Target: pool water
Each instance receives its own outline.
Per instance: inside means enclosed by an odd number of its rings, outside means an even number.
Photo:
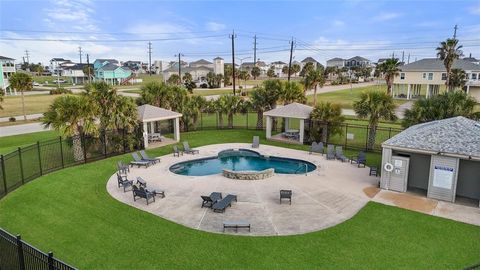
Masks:
[[[266,169],[273,168],[275,173],[284,174],[299,174],[312,171],[316,169],[315,165],[309,162],[301,160],[271,156],[269,157],[263,156],[253,151],[245,149],[234,150],[230,149],[219,153],[217,157],[213,157],[194,160],[178,163],[170,167],[170,171],[181,175],[198,176],[202,176],[222,173],[223,169],[226,169],[234,171],[261,171]]]

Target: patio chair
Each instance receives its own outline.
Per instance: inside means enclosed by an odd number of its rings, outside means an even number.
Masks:
[[[152,192],[147,191],[146,189],[142,187],[138,187],[137,185],[133,185],[133,194],[134,200],[135,202],[137,197],[146,199],[147,205],[149,204],[150,199],[154,198],[153,199],[153,202],[155,202],[155,194]]]
[[[359,165],[363,165],[364,168],[366,165],[366,156],[365,152],[361,151],[360,151],[358,155],[350,158],[350,163],[352,164],[356,163],[358,168],[359,167],[361,166]]]
[[[137,177],[136,185],[138,185],[138,186],[146,188],[147,186],[147,182],[141,177]]]
[[[335,151],[335,155],[336,159],[341,160],[343,162],[348,161],[348,159],[343,153],[343,151],[342,146],[336,146]]]
[[[117,173],[117,175],[118,187],[121,188],[123,187],[125,193],[128,187],[132,187],[133,183],[133,180],[129,180],[125,177],[127,176],[122,175],[119,173]]]
[[[175,158],[175,156],[180,157],[178,156],[183,155],[183,151],[179,150],[178,146],[176,145],[173,146],[173,152],[174,150],[173,154]]]
[[[201,196],[202,200],[203,200],[201,208],[205,207],[212,208],[213,205],[218,201],[222,199],[222,194],[218,192],[213,192],[209,195],[211,196]]]
[[[130,162],[130,166],[135,166],[135,165],[139,167],[142,166],[148,167],[149,166],[151,162],[143,160],[139,157],[137,153],[133,153],[131,154],[134,160]]]
[[[120,172],[122,174],[127,174],[127,172],[131,172],[129,170],[129,166],[125,164],[121,161],[118,161],[117,164],[117,168],[118,172]]]
[[[252,148],[259,148],[260,143],[259,140],[259,136],[253,136]]]
[[[324,147],[323,142],[318,142],[320,143],[313,142],[310,148],[309,154],[316,153],[321,153],[319,154],[323,155],[323,151]]]
[[[375,177],[379,176],[378,168],[375,166],[371,166],[369,172],[369,176],[377,176]]]
[[[141,158],[142,156],[142,160],[150,161],[154,163],[154,164],[158,162],[160,162],[160,158],[150,158],[144,150],[141,150],[140,153]]]
[[[335,159],[334,145],[327,145],[327,154],[326,156],[327,160]]]
[[[199,150],[195,149],[191,149],[189,145],[188,141],[187,141],[183,142],[184,151],[183,149],[183,151],[188,154],[192,154],[199,153]]]
[[[291,201],[292,197],[292,192],[293,194],[292,190],[280,190],[280,204],[282,203],[282,199],[288,199],[291,206],[292,199]]]
[[[153,193],[156,195],[161,196],[163,199],[165,196],[165,192],[163,190],[153,189],[147,188],[147,182],[141,177],[137,177],[137,180],[135,184],[136,185],[140,187],[145,188],[148,192]]]
[[[232,207],[231,206],[231,205],[234,200],[237,201],[237,197],[236,195],[228,194],[227,196],[214,204],[213,204],[212,208],[214,212],[219,212],[223,213],[228,206]]]

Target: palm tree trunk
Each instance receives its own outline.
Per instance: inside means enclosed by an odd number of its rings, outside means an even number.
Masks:
[[[75,161],[83,161],[84,159],[84,153],[82,145],[81,136],[79,135],[76,135],[72,136],[72,148]]]
[[[317,86],[315,86],[314,89],[313,103],[314,107],[316,106],[316,102],[317,98],[316,93],[317,95]]]
[[[257,121],[256,128],[259,129],[263,129],[263,110],[257,110]]]
[[[326,123],[322,125],[322,142],[326,144],[327,142],[328,144],[328,123]]]
[[[220,128],[223,128],[223,114],[221,113],[219,113],[219,124]]]
[[[367,145],[367,150],[373,150],[375,143],[376,133],[377,129],[377,125],[373,125],[369,126],[368,140]]]
[[[233,113],[229,113],[228,116],[228,126],[229,128],[233,128]]]
[[[24,95],[24,91],[22,89],[21,93],[22,107],[22,111],[24,118],[24,120],[27,120],[25,109]]]

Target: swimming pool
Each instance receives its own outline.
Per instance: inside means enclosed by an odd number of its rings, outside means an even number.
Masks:
[[[272,168],[274,169],[275,173],[284,174],[299,174],[312,171],[316,169],[316,166],[312,163],[302,160],[270,156],[269,157],[261,155],[255,151],[244,149],[240,149],[236,150],[232,149],[228,149],[220,152],[216,157],[212,157],[193,160],[178,163],[170,167],[171,172],[182,175],[197,176],[202,176],[222,173],[223,169],[235,171],[260,171]]]

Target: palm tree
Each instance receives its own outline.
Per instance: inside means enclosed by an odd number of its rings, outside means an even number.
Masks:
[[[262,85],[267,93],[269,98],[270,109],[275,109],[284,92],[284,84],[281,80],[277,79],[269,79],[271,80],[267,80],[263,81]],[[272,121],[272,129],[275,130],[276,128],[277,122],[275,118],[273,118]]]
[[[122,96],[119,95],[116,99],[116,107],[117,109],[113,115],[112,113],[112,119],[114,126],[118,129],[122,129],[127,132],[131,132],[137,127],[138,123],[138,118],[137,107],[134,100],[130,97]]]
[[[167,84],[176,85],[182,84],[181,83],[181,79],[179,75],[177,74],[174,74],[170,75],[170,76],[167,81]]]
[[[100,122],[100,129],[104,131],[117,128],[113,119],[115,118],[114,114],[120,110],[117,106],[117,101],[118,97],[117,90],[110,85],[105,82],[95,82],[87,85],[85,87],[86,92],[84,94],[87,98],[89,104],[90,109],[98,113],[98,118]]]
[[[139,100],[140,104],[149,104],[154,106],[161,107],[167,109],[171,109],[171,103],[173,99],[173,95],[172,86],[161,83],[155,82],[149,82],[141,87],[140,99]]]
[[[461,91],[456,91],[452,92],[449,92],[427,98],[423,98],[415,101],[411,109],[407,109],[404,114],[404,118],[401,124],[405,127],[408,127],[412,125],[458,116],[462,116],[473,119],[480,119],[480,112],[476,112],[475,109],[476,105],[478,104],[474,98]]]
[[[214,108],[215,110],[218,114],[218,119],[219,127],[222,128],[223,128],[223,114],[227,112],[227,95],[221,95],[214,103]]]
[[[243,99],[238,96],[228,95],[224,95],[225,99],[225,105],[226,113],[228,117],[228,126],[229,128],[233,128],[233,122],[234,114],[238,112],[242,109],[243,101]]]
[[[258,86],[253,89],[250,93],[250,99],[252,108],[257,112],[257,121],[256,128],[259,129],[263,129],[263,115],[264,111],[270,108],[270,104],[269,95],[264,86]]]
[[[283,100],[285,106],[286,105],[295,102],[305,103],[306,102],[306,98],[303,90],[301,85],[297,82],[293,81],[289,82],[285,82],[284,84],[283,91],[281,94],[281,100]]]
[[[376,133],[379,121],[383,119],[384,120],[396,120],[395,109],[396,105],[394,103],[392,96],[384,92],[376,91],[371,91],[367,92],[360,93],[360,100],[354,102],[353,107],[356,114],[359,118],[368,118],[369,124],[368,140],[367,145],[367,150],[370,150],[374,148]]]
[[[382,73],[387,84],[387,94],[390,95],[392,94],[393,83],[395,76],[398,76],[400,70],[399,68],[400,64],[399,60],[395,58],[390,58],[392,59],[388,59],[384,62],[377,66],[377,69]]]
[[[183,110],[182,113],[185,116],[187,121],[189,121],[185,124],[191,129],[191,128],[196,129],[199,117],[202,111],[206,106],[207,103],[205,98],[202,96],[188,96]]]
[[[296,75],[299,71],[300,73],[301,68],[300,65],[296,64],[293,64],[291,67],[291,74],[295,74]]]
[[[458,40],[453,38],[452,39],[448,38],[447,40],[440,43],[440,46],[436,48],[437,53],[437,57],[442,60],[446,69],[447,76],[446,81],[446,86],[450,86],[449,80],[450,82],[451,71],[455,60],[460,58],[463,54],[462,50],[460,49],[464,46],[458,45]]]
[[[271,78],[275,77],[275,71],[273,67],[270,67],[267,72],[267,77]]]
[[[302,77],[305,77],[308,72],[312,70],[315,70],[314,63],[310,62],[307,62],[303,67],[301,70],[299,75]]]
[[[255,80],[260,76],[261,72],[260,68],[256,66],[255,66],[251,69],[250,73],[254,79]]]
[[[98,131],[95,122],[95,113],[89,108],[87,98],[86,96],[76,96],[69,95],[56,98],[45,113],[42,120],[45,127],[52,127],[60,132],[64,136],[71,137],[73,145],[72,144],[74,158],[76,161],[80,161],[84,159],[84,154],[82,146],[81,137],[82,134],[96,134]]]
[[[33,80],[31,76],[25,73],[20,72],[16,72],[10,76],[9,80],[11,87],[21,92],[22,109],[23,117],[24,115],[24,120],[27,120],[25,109],[24,92],[24,91],[28,91],[32,90],[33,86]]]
[[[321,141],[327,144],[328,139],[331,135],[339,133],[342,131],[341,124],[346,119],[342,115],[342,110],[340,104],[333,104],[329,102],[320,102],[313,110],[310,115],[310,117],[313,121],[313,128],[312,126],[313,134],[313,139],[318,140],[318,135],[321,131]]]
[[[310,89],[314,89],[313,101],[313,105],[316,106],[317,92],[317,88],[318,86],[323,87],[323,86],[325,82],[325,78],[324,73],[322,69],[318,69],[314,70],[312,69],[307,72],[304,81],[305,90]]]
[[[4,100],[3,95],[4,97],[4,92],[0,90],[0,110],[3,110],[3,108],[1,104]]]
[[[465,71],[461,69],[457,69],[455,68],[451,70],[451,72],[449,80],[449,88],[454,90],[458,88],[461,89],[465,86],[467,79],[467,75]]]

